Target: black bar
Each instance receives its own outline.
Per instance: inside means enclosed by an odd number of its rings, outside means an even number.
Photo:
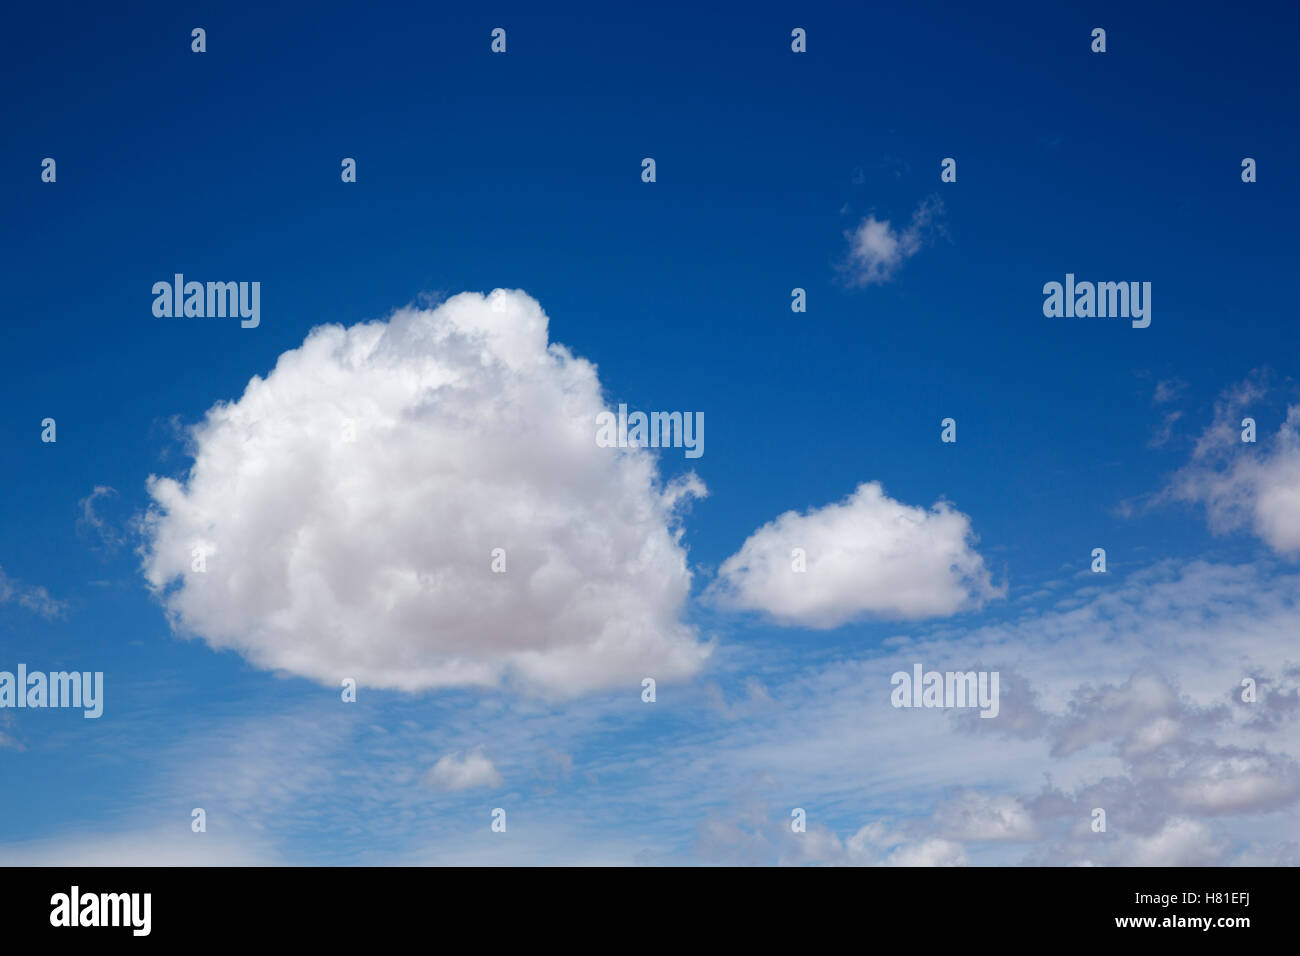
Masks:
[[[538,946],[580,941],[665,951],[701,937],[772,944],[785,938],[815,953],[846,933],[854,946],[902,935],[916,944],[1073,943],[1080,940],[1123,940],[1142,945],[1200,941],[1217,946],[1287,939],[1293,929],[1294,870],[1280,868],[1097,869],[837,869],[632,868],[628,869],[210,868],[14,868],[0,871],[0,922],[7,943],[27,940],[128,941],[227,943],[281,940],[300,946],[312,943],[372,942],[412,934],[433,946],[462,948],[468,942]],[[121,927],[52,926],[59,893],[69,897],[76,885],[84,914],[87,895],[149,893],[149,935],[135,935],[143,914],[111,899],[109,909],[121,904]],[[1154,918],[1153,926],[1118,925],[1132,918]],[[1190,925],[1208,917],[1211,926]]]

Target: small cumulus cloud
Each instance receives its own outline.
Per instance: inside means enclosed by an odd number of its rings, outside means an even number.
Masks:
[[[840,264],[841,271],[850,286],[862,287],[889,282],[904,262],[918,253],[926,243],[937,219],[943,212],[942,202],[935,196],[921,202],[913,213],[910,223],[902,229],[895,228],[889,220],[879,220],[872,214],[863,219],[856,228],[846,233],[849,248],[846,259]]]
[[[917,619],[950,615],[1004,595],[1005,587],[995,587],[982,557],[974,550],[975,537],[968,517],[944,501],[927,508],[906,505],[887,496],[879,482],[863,483],[844,501],[801,513],[789,511],[756,530],[721,567],[709,595],[723,607],[764,612],[781,624],[829,629],[860,618]],[[806,554],[806,571],[793,569],[792,553],[797,547]]]
[[[444,791],[460,791],[483,788],[499,788],[503,782],[502,777],[493,764],[479,749],[463,755],[459,752],[442,756],[428,772],[427,780],[431,786]]]

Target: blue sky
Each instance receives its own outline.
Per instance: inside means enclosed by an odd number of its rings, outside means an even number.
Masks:
[[[0,378],[0,668],[103,670],[106,714],[0,710],[0,859],[303,862],[1295,862],[1300,784],[1294,728],[1300,588],[1295,373],[1294,13],[1265,5],[1239,17],[1202,5],[1014,4],[997,11],[783,7],[457,12],[411,4],[265,9],[167,5],[116,15],[24,9],[6,14],[0,167],[6,346]],[[638,679],[556,693],[503,669],[499,686],[368,687],[344,705],[308,614],[233,649],[203,630],[259,620],[257,609],[203,610],[176,632],[148,579],[150,475],[187,482],[194,427],[326,323],[351,326],[496,288],[511,290],[510,320],[536,300],[550,338],[593,365],[605,406],[704,412],[707,450],[695,461],[670,448],[634,457],[662,484],[693,471],[709,492],[663,520],[691,572],[684,599],[644,592],[621,612],[672,630],[669,648],[709,648],[643,704]],[[930,612],[899,617],[869,560],[829,603],[858,609],[830,628],[758,603],[720,601],[724,563],[780,514],[824,511],[870,481],[930,523],[941,500],[969,523],[907,545],[978,556],[989,577],[955,610],[918,581]],[[436,514],[500,513],[453,482],[427,503],[406,476],[442,472],[418,429],[390,444],[394,481],[366,492],[378,528],[415,529],[396,560],[428,573],[446,557]],[[889,674],[912,663],[1002,670],[1006,730],[889,706]],[[261,323],[153,316],[151,286],[173,276],[261,282]],[[1044,317],[1042,286],[1065,277],[1152,283],[1152,323]],[[871,221],[903,240],[919,209],[931,212],[884,281],[855,285],[850,236]],[[466,440],[446,467],[518,468],[509,481],[545,491],[543,459]],[[211,494],[209,518],[275,569],[252,523]],[[479,754],[493,767],[454,790],[430,768]],[[374,623],[416,669],[439,637],[402,651],[399,626],[381,614]],[[1074,834],[1078,813],[1108,803],[1109,832]],[[1223,440],[1243,414],[1257,419],[1258,445]],[[292,475],[289,440],[270,447],[270,474]],[[1234,691],[1245,676],[1266,688],[1250,711]],[[266,663],[289,645],[312,659],[295,669]],[[790,808],[807,809],[809,832],[790,834]],[[190,833],[191,808],[208,810],[208,833]],[[508,809],[508,833],[488,830],[493,807]],[[490,30],[507,29],[507,53],[490,53]],[[341,158],[357,159],[357,183],[340,182]],[[340,569],[361,559],[332,536]],[[943,418],[957,419],[958,442],[939,441]],[[940,182],[942,158],[957,159],[957,182]],[[1106,53],[1089,51],[1093,27],[1107,30]],[[1242,158],[1258,161],[1258,182],[1242,183]],[[1107,574],[1090,572],[1095,547],[1107,549]],[[207,52],[190,52],[193,27],[207,30]],[[807,30],[807,53],[791,52],[792,28]],[[807,290],[807,313],[790,311],[794,287]],[[57,160],[57,182],[41,182],[42,158]],[[44,418],[57,420],[57,443],[40,441]],[[642,158],[656,159],[656,182],[641,181]]]

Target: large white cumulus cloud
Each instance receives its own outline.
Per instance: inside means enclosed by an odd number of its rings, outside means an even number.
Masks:
[[[973,549],[974,539],[969,518],[943,501],[929,508],[909,506],[888,497],[878,482],[861,484],[846,500],[801,514],[789,511],[758,529],[721,566],[710,595],[725,607],[765,612],[779,623],[825,629],[867,616],[906,619],[947,616],[1005,593],[993,585],[982,557]],[[806,571],[795,572],[792,554],[797,547],[806,554]]]
[[[151,477],[143,571],[180,631],[239,652],[256,665],[335,684],[350,676],[364,685],[412,691],[443,686],[508,684],[565,696],[650,676],[663,680],[691,675],[709,652],[680,617],[691,579],[673,511],[685,495],[704,493],[695,476],[664,489],[650,451],[597,447],[594,418],[605,408],[595,367],[548,340],[548,319],[537,302],[522,292],[497,290],[489,296],[461,293],[432,310],[402,309],[385,321],[318,327],[234,402],[216,404],[194,431],[195,461],[185,481]],[[505,573],[491,570],[495,548],[505,551]],[[193,571],[194,548],[206,553],[206,572]]]

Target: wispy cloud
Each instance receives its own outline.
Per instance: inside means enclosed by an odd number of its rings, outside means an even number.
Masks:
[[[1203,504],[1211,528],[1216,534],[1247,529],[1263,540],[1272,550],[1285,555],[1300,555],[1300,405],[1290,405],[1280,426],[1272,435],[1259,426],[1263,400],[1268,392],[1261,375],[1255,374],[1239,385],[1226,391],[1216,404],[1212,422],[1198,439],[1190,461],[1175,474],[1159,499]],[[1246,418],[1256,419],[1256,442],[1242,441]]]
[[[1166,404],[1176,400],[1187,391],[1187,382],[1177,377],[1157,381],[1154,391],[1152,400],[1155,405]]]
[[[88,496],[79,500],[78,504],[81,511],[77,524],[78,532],[89,537],[93,537],[104,550],[115,551],[124,543],[125,537],[121,532],[96,511],[95,502],[100,499],[116,499],[119,493],[110,486],[96,485]]]
[[[942,215],[944,205],[936,196],[922,201],[914,212],[909,224],[901,230],[893,227],[890,220],[879,220],[872,214],[863,219],[856,228],[846,234],[849,248],[846,259],[841,265],[841,270],[850,286],[863,287],[890,281],[904,262],[918,253],[924,246],[938,217]]]
[[[43,586],[27,586],[8,576],[0,566],[0,604],[13,603],[40,616],[50,619],[60,617],[66,610],[66,603],[52,597]]]

